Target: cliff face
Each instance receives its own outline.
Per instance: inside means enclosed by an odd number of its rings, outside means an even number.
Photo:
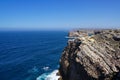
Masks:
[[[120,80],[120,30],[102,30],[98,31],[86,30],[82,31],[78,30],[78,31],[71,32],[69,33],[70,39],[68,40],[68,44],[65,48],[62,54],[60,61],[60,67],[59,71],[61,76],[60,80],[118,80],[118,79]]]

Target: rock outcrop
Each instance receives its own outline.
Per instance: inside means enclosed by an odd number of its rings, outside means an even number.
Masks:
[[[59,70],[61,77],[59,80],[120,80],[120,30],[77,30],[79,31],[74,31],[69,33],[69,37],[73,37],[68,40],[68,44],[65,48],[62,54],[60,61],[60,66]]]

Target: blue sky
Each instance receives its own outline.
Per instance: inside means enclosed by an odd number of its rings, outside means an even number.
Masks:
[[[120,0],[0,0],[0,30],[67,30],[79,28],[119,28],[120,26]]]

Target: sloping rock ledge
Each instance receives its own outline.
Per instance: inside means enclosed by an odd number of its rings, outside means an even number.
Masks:
[[[60,61],[60,66],[59,71],[61,76],[62,77],[58,79],[61,80],[120,80],[120,30],[114,30],[111,29],[107,30],[81,30],[73,31],[69,33],[69,38],[68,43],[63,52]]]

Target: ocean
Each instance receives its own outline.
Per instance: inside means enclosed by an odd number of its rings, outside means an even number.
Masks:
[[[67,44],[67,40],[65,37],[69,33],[66,31],[2,31],[4,32],[0,32],[0,80],[56,80],[55,77],[57,78],[59,76],[56,76],[57,70],[59,67],[59,60],[61,55],[64,48]]]

